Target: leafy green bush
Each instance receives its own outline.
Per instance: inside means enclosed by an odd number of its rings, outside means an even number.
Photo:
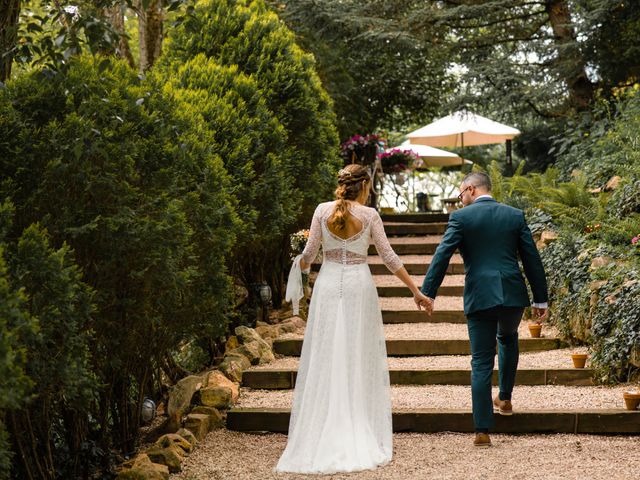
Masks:
[[[95,289],[95,311],[91,316],[91,369],[100,388],[97,401],[82,403],[91,410],[92,425],[78,408],[76,420],[82,438],[95,428],[102,447],[114,447],[127,452],[134,449],[139,422],[138,408],[145,394],[153,395],[154,375],[181,343],[196,337],[216,336],[225,333],[232,303],[231,284],[225,263],[239,227],[229,177],[208,138],[179,99],[161,91],[160,85],[140,78],[123,63],[82,58],[75,60],[64,75],[39,71],[19,78],[0,92],[0,110],[7,113],[0,123],[0,198],[11,198],[16,206],[15,223],[8,236],[16,239],[38,221],[47,230],[54,249],[69,245],[82,272],[82,281]],[[79,445],[60,446],[59,453],[68,447],[70,465],[78,467]],[[51,420],[62,424],[64,417],[58,415]],[[23,262],[31,258],[25,251]]]
[[[84,433],[79,426],[83,423],[97,387],[91,370],[89,348],[92,337],[91,330],[92,293],[89,287],[80,280],[80,270],[73,264],[72,253],[66,245],[57,251],[51,248],[46,231],[38,225],[32,225],[23,231],[17,241],[4,243],[6,266],[1,258],[0,272],[4,311],[1,316],[4,321],[0,326],[0,338],[13,343],[3,356],[5,360],[13,358],[13,368],[3,372],[0,405],[0,425],[6,422],[11,434],[11,442],[17,458],[14,478],[26,478],[32,475],[26,472],[66,472],[63,466],[69,451],[80,451]],[[10,204],[3,204],[2,231],[10,232]],[[7,451],[7,444],[1,444],[0,457]],[[13,298],[8,298],[10,284],[14,290]],[[3,361],[3,371],[8,365]]]
[[[289,200],[298,202],[302,210],[301,225],[307,224],[317,203],[325,200],[335,185],[334,170],[339,167],[337,134],[330,99],[322,87],[315,71],[313,57],[305,53],[297,46],[294,35],[261,0],[201,0],[196,4],[195,13],[173,30],[168,38],[165,61],[183,63],[201,53],[223,66],[237,66],[239,71],[254,79],[268,107],[285,127],[287,152],[286,159],[287,176],[293,179],[295,197]]]

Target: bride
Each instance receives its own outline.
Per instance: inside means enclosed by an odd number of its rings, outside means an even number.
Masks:
[[[392,421],[389,380],[384,333],[376,287],[367,264],[368,248],[372,240],[386,267],[405,283],[412,292],[418,309],[426,299],[413,283],[402,263],[390,246],[385,234],[382,221],[377,211],[364,205],[369,195],[370,177],[365,167],[353,163],[339,172],[335,201],[319,204],[315,211],[307,244],[301,256],[297,258],[289,279],[288,296],[293,284],[300,283],[300,269],[307,272],[322,243],[323,263],[313,289],[293,400],[287,446],[276,467],[277,472],[322,473],[351,472],[373,468],[388,463],[392,456]]]

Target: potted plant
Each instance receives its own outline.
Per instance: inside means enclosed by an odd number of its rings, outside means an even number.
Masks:
[[[625,404],[627,410],[637,410],[640,403],[640,392],[636,389],[623,392],[623,396]]]
[[[395,148],[397,149],[392,149],[379,155],[382,171],[387,174],[394,174],[409,170],[421,161],[419,157],[412,150],[404,150]]]
[[[588,354],[584,353],[572,353],[571,356],[574,367],[575,368],[585,368],[587,357],[588,359]]]
[[[542,324],[539,322],[532,322],[528,324],[529,331],[532,338],[540,338],[541,336]]]
[[[378,153],[384,150],[385,140],[378,135],[372,134],[370,135],[355,135],[350,138],[341,144],[340,148],[342,157],[345,165],[356,163],[364,165],[369,165],[375,162]]]

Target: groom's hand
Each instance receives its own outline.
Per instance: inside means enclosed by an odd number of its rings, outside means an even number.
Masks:
[[[428,316],[432,315],[433,307],[433,299],[429,298],[420,292],[414,296],[414,300],[419,310],[424,309]]]
[[[546,320],[548,317],[548,310],[549,309],[545,308],[532,307],[532,315],[534,319],[541,322]]]

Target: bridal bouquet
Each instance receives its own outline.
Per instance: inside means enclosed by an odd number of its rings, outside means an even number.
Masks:
[[[309,229],[304,229],[294,233],[290,235],[290,243],[292,251],[291,255],[293,259],[299,254],[301,254],[305,247],[309,236]]]
[[[290,235],[291,257],[293,259],[298,255],[303,252],[308,240],[310,232],[308,229],[304,229]],[[321,262],[322,248],[321,246],[315,261],[319,263]]]

